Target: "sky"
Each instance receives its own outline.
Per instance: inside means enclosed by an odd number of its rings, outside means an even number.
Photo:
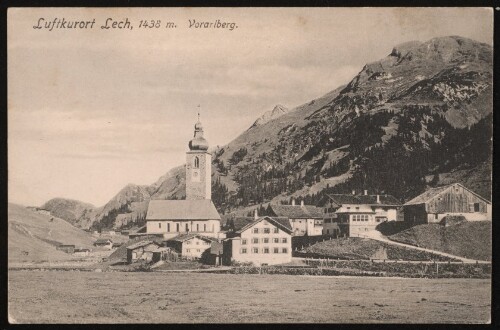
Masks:
[[[102,206],[129,183],[151,184],[173,167],[183,164],[188,141],[193,137],[193,128],[199,110],[207,139],[211,146],[225,145],[244,131],[261,115],[278,104],[294,108],[349,82],[367,63],[376,61],[388,55],[394,46],[412,40],[426,41],[434,37],[457,35],[492,44],[493,34],[493,11],[485,8],[162,8],[9,8],[8,16],[8,201],[24,205],[40,205],[54,197],[70,198]],[[49,22],[57,18],[73,21],[96,20],[92,29],[35,29],[41,17]],[[189,28],[190,20],[198,22],[235,22],[235,29]],[[101,29],[108,18],[118,21],[129,19],[133,29]],[[141,20],[161,20],[160,28],[138,28]],[[176,28],[167,28],[167,22],[173,22]]]

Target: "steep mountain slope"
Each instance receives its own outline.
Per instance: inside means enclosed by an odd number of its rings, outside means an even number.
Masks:
[[[445,184],[450,181],[459,182],[489,199],[491,188],[492,109],[492,47],[469,39],[453,36],[437,38],[424,42],[410,42],[397,46],[383,59],[366,65],[347,85],[336,89],[323,96],[280,115],[281,109],[276,110],[277,117],[259,121],[228,144],[213,151],[212,197],[220,212],[224,213],[273,200],[277,202],[287,200],[292,196],[303,198],[309,203],[316,203],[325,192],[349,192],[353,189],[392,194],[403,201],[415,196],[430,186]],[[142,219],[149,199],[183,198],[185,189],[184,167],[180,166],[170,171],[151,186],[128,186],[105,206],[96,211],[95,221],[105,226],[121,225]]]
[[[80,247],[92,248],[93,241],[92,236],[88,233],[76,228],[64,220],[54,217],[37,213],[22,206],[8,203],[8,258],[9,262],[35,261],[44,261],[67,260],[73,258],[69,254],[56,250],[57,244],[73,244]]]

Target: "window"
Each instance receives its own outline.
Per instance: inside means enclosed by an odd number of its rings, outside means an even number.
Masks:
[[[270,228],[264,228],[264,232],[265,234],[269,234],[270,232]]]
[[[269,254],[269,249],[270,248],[266,247],[263,249],[263,253],[265,254]]]
[[[201,252],[201,250],[199,249],[197,249],[197,252]]]
[[[167,223],[167,232],[170,232],[170,223]]]
[[[275,247],[273,251],[275,253],[279,253],[279,248]]]
[[[282,243],[287,243],[287,238],[282,238]]]
[[[178,222],[176,225],[176,232],[180,232],[180,226]]]
[[[273,241],[275,243],[279,243],[279,238],[274,238]]]
[[[438,214],[435,214],[435,219],[438,219]]]
[[[349,210],[350,210],[351,207],[346,207],[348,211]]]
[[[199,231],[199,224],[196,224],[196,231]]]
[[[186,240],[186,245],[190,245],[191,243],[192,242],[188,240],[187,242]]]
[[[241,250],[241,254],[246,254],[247,253],[247,249],[246,248],[242,248]]]
[[[287,248],[282,248],[282,253],[288,253],[288,252]]]
[[[247,239],[242,239],[242,245],[246,245],[247,243]]]
[[[258,228],[254,228],[253,231],[253,233],[258,233],[259,231],[259,229]]]
[[[199,245],[199,241],[196,241],[196,245]]]
[[[259,252],[258,248],[253,248],[253,253],[254,253],[258,254]]]
[[[264,238],[263,241],[263,243],[269,243],[269,239],[268,238]]]
[[[479,203],[474,203],[474,212],[479,212]]]
[[[279,233],[279,228],[275,227],[273,230],[273,233]]]
[[[199,158],[197,157],[195,157],[194,162],[194,168],[199,168]]]
[[[356,210],[359,210],[359,207],[355,207]]]
[[[189,231],[188,224],[187,222],[185,225],[185,231],[188,232]]]
[[[259,239],[257,238],[253,238],[252,241],[252,243],[257,244],[259,243]]]
[[[204,224],[203,227],[203,231],[206,231],[206,224]]]
[[[186,252],[190,252],[190,249],[187,249]]]
[[[158,223],[158,227],[161,228],[161,223]]]

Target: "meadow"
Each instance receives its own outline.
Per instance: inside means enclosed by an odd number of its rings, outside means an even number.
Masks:
[[[10,323],[239,323],[303,323],[307,322],[330,323],[487,323],[490,319],[491,283],[490,279],[418,279],[396,278],[265,275],[138,272],[133,273],[113,272],[42,271],[11,270],[8,274],[8,308]]]

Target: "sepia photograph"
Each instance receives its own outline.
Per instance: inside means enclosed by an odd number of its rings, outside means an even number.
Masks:
[[[7,12],[8,262],[8,320],[10,324],[324,323],[343,324],[491,324],[492,286],[493,8],[466,7],[292,8],[197,7],[155,8],[10,8]]]

